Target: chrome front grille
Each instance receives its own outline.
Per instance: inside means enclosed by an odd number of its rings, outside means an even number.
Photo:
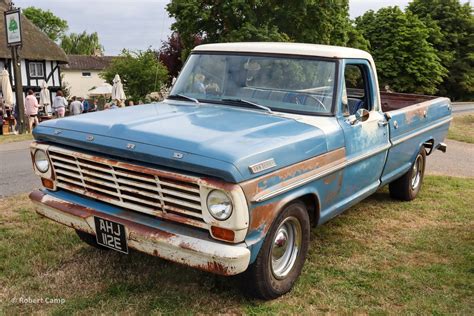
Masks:
[[[85,196],[93,198],[127,209],[207,229],[207,225],[203,220],[201,208],[200,188],[198,183],[198,178],[190,177],[104,158],[90,155],[51,146],[48,151],[54,170],[57,187],[78,193]]]

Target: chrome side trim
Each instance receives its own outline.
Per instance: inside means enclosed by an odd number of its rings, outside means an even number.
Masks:
[[[391,146],[390,144],[386,144],[366,153],[362,155],[349,159],[342,163],[323,170],[319,173],[313,175],[309,177],[296,181],[292,183],[287,186],[279,188],[275,190],[260,196],[257,195],[253,200],[255,202],[262,202],[284,193],[292,190],[308,183],[319,179],[323,177],[338,171],[344,168],[360,161],[367,158],[378,154],[390,148]]]
[[[426,132],[431,130],[448,123],[452,120],[452,117],[445,119],[427,127],[421,129],[411,134],[409,130],[407,133],[410,133],[410,135],[403,136],[392,142],[394,147],[395,146],[407,140],[415,137]]]

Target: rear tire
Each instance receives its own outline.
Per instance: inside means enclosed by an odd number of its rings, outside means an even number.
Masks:
[[[109,248],[103,246],[98,244],[94,235],[78,230],[76,230],[76,233],[82,241],[91,246],[98,249],[105,250],[109,250]]]
[[[308,251],[310,235],[310,219],[305,205],[299,200],[288,205],[279,215],[266,235],[264,242],[255,261],[247,270],[243,276],[243,288],[246,293],[258,298],[266,300],[274,299],[290,291],[301,273],[306,257]]]
[[[425,170],[426,160],[426,152],[424,147],[422,147],[416,157],[410,169],[400,178],[396,180],[389,184],[389,188],[390,196],[393,198],[405,201],[410,201],[416,198],[417,195],[421,188],[423,180]]]

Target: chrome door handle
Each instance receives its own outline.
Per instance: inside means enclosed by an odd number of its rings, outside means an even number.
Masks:
[[[383,127],[387,125],[388,125],[388,121],[384,120],[382,120],[378,121],[378,123],[379,127]]]

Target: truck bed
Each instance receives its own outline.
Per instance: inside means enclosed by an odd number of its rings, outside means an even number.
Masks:
[[[390,139],[392,146],[389,151],[386,164],[382,178],[382,183],[386,184],[403,174],[410,168],[413,161],[419,150],[423,146],[428,146],[432,148],[437,148],[444,139],[448,131],[449,125],[451,118],[451,108],[449,99],[441,97],[411,94],[393,93],[382,92],[380,98],[383,111],[388,114],[389,120]]]
[[[382,110],[385,112],[396,110],[427,101],[435,99],[439,97],[433,96],[413,94],[397,93],[381,92],[380,94]]]

